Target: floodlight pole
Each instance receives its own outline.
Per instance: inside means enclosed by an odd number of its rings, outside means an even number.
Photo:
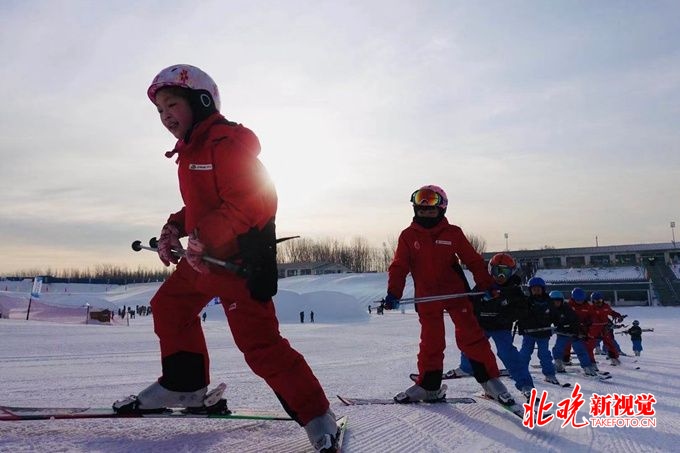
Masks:
[[[672,232],[672,239],[673,247],[675,248],[676,245],[674,231],[675,226],[675,222],[671,220],[670,225]]]

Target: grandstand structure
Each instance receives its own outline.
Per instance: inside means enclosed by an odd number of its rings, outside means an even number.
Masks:
[[[663,243],[639,244],[568,248],[550,248],[535,250],[518,250],[509,252],[519,263],[526,279],[535,275],[544,279],[551,289],[560,290],[567,294],[577,285],[588,292],[598,290],[614,305],[680,305],[680,244],[673,242]],[[484,258],[488,260],[497,252],[484,253]]]

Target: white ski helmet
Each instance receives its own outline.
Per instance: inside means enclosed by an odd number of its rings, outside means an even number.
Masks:
[[[210,108],[212,103],[218,112],[221,106],[219,91],[217,86],[213,79],[206,73],[197,67],[185,64],[176,64],[168,67],[160,71],[153,80],[147,91],[148,98],[155,104],[155,99],[157,91],[163,87],[174,86],[189,89],[198,93],[198,98],[203,107]]]

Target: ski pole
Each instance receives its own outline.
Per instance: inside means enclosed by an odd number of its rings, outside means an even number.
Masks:
[[[208,255],[203,255],[202,260],[219,266],[231,271],[238,273],[242,271],[243,268],[231,262],[217,259]],[[171,249],[172,252],[178,256],[186,256],[186,251],[182,248],[178,249]],[[149,245],[157,250],[158,245],[158,241],[156,237],[150,238]]]
[[[242,271],[242,267],[233,263],[217,259],[210,256],[205,255],[201,258],[207,262],[220,266],[228,270],[238,273]],[[132,249],[135,251],[147,250],[157,252],[158,241],[154,236],[149,242],[149,246],[143,246],[140,240],[135,240],[132,244]],[[183,257],[186,253],[184,249],[175,249],[171,249],[173,254],[179,257]]]
[[[527,333],[543,332],[547,331],[551,331],[555,328],[551,326],[547,327],[538,328],[528,329],[524,329],[524,332]]]
[[[429,302],[441,300],[453,299],[465,297],[470,296],[483,295],[487,292],[478,291],[476,292],[470,292],[453,294],[432,296],[428,296],[416,298],[411,298],[401,299],[399,303],[413,304]]]
[[[463,297],[480,295],[487,294],[484,292],[468,292],[464,293],[459,293],[444,295],[428,296],[416,298],[405,298],[399,300],[399,304],[413,304],[430,302],[442,300],[454,299]],[[380,300],[378,301],[374,301],[371,303],[382,304],[384,300]]]
[[[580,339],[579,334],[574,333],[570,333],[566,332],[556,331],[555,334],[559,336],[565,336],[570,337],[574,339]]]

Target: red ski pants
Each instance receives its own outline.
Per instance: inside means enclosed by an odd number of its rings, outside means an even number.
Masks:
[[[588,335],[589,337],[587,344],[588,352],[592,362],[595,363],[594,350],[596,343],[596,339],[601,337],[604,345],[606,347],[609,358],[618,358],[619,356],[618,350],[613,340],[612,333],[603,326],[594,324],[590,327]]]
[[[162,359],[180,352],[198,353],[203,357],[205,382],[209,384],[209,358],[200,320],[198,314],[215,295],[220,297],[235,342],[253,372],[264,379],[280,399],[285,409],[302,425],[327,411],[329,403],[318,380],[302,355],[292,348],[288,341],[281,336],[273,302],[259,302],[252,299],[246,287],[245,280],[234,276],[219,276],[223,279],[219,285],[213,285],[217,293],[205,293],[205,286],[198,281],[203,278],[182,260],[175,271],[161,286],[151,302],[155,333],[159,339]]]
[[[486,370],[480,374],[475,368],[475,377],[480,383],[492,378],[496,378],[500,375],[496,360],[488,341],[474,314],[471,302],[465,297],[448,302],[431,302],[421,303],[416,306],[421,326],[420,345],[418,356],[418,370],[420,376],[424,376],[429,371],[443,370],[444,352],[446,345],[444,317],[445,308],[455,326],[455,338],[458,348],[472,361],[479,363]]]

